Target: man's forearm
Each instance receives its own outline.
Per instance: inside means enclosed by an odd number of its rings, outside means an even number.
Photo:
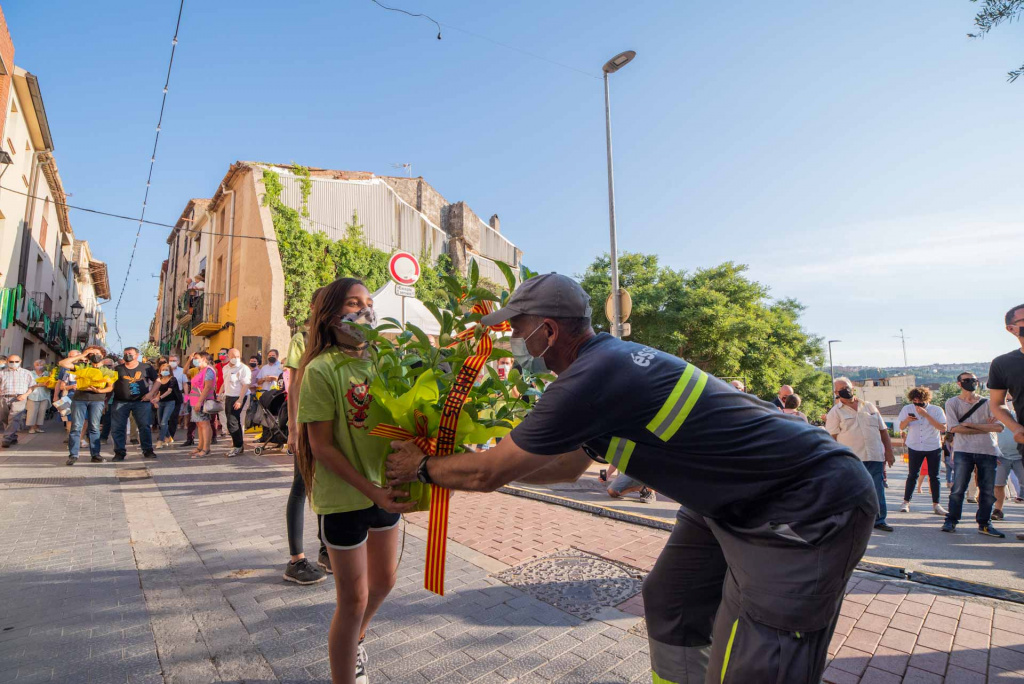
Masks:
[[[976,427],[972,425],[957,425],[951,429],[951,432],[958,434],[984,434],[981,430],[976,429]]]
[[[1003,405],[998,405],[990,401],[991,412],[996,419],[1012,432],[1017,433],[1024,430],[1024,426],[1021,425]]]

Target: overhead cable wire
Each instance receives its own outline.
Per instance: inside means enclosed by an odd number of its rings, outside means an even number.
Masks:
[[[404,9],[386,6],[377,0],[370,1],[386,10],[402,13],[412,17],[422,17],[434,23],[438,28],[437,40],[442,40],[441,27],[452,29],[476,38],[530,57],[588,77],[600,80],[601,76],[542,56],[532,52],[444,22],[440,22],[425,14],[410,12]]]
[[[119,329],[119,310],[128,281],[141,233],[146,211],[162,124],[177,43],[183,9],[184,0],[180,0],[179,8],[165,81],[163,88],[162,101],[155,134],[153,149],[151,155],[149,172],[147,178],[138,226],[121,291],[119,295],[114,314],[115,330],[118,337],[119,346],[124,344]]]

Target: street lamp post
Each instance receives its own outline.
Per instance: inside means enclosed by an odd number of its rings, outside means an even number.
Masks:
[[[630,62],[636,55],[635,51],[629,50],[616,55],[603,66],[603,72],[605,103],[609,202],[611,287],[613,306],[613,319],[611,323],[611,334],[617,338],[621,338],[622,333],[621,310],[621,303],[619,293],[619,276],[617,262],[617,247],[612,150],[610,107],[609,74],[614,73]]]
[[[835,377],[834,372],[834,365],[832,353],[832,344],[841,342],[842,341],[837,339],[835,340],[828,340],[829,359],[830,365],[830,373],[832,380],[834,390]]]

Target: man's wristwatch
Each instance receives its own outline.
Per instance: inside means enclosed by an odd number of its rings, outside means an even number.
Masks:
[[[426,484],[433,484],[427,468],[427,464],[430,457],[429,455],[423,458],[418,466],[416,475],[419,482]]]

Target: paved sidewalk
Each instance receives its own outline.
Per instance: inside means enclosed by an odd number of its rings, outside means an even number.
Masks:
[[[326,631],[335,602],[332,582],[302,588],[280,580],[287,552],[283,517],[292,470],[289,456],[186,459],[182,450],[161,452],[157,462],[142,462],[134,448],[124,464],[64,466],[59,434],[47,432],[0,454],[0,682],[329,682]],[[440,598],[421,589],[426,514],[411,515],[396,587],[376,618],[367,637],[372,682],[588,682],[613,683],[651,681],[637,580],[653,564],[668,533],[507,495],[459,494],[452,502],[447,594]],[[1024,680],[1024,608],[860,573],[850,583],[825,682],[995,682]],[[581,618],[572,596],[597,602],[616,597],[590,620]],[[561,563],[577,562],[571,572],[584,572],[584,582],[557,575]],[[306,549],[316,551],[314,516],[307,511]],[[617,583],[587,581],[587,572],[621,574]],[[561,609],[534,597],[554,587]],[[511,585],[499,580],[519,573],[526,581]],[[548,568],[554,575],[530,575],[531,568]],[[612,585],[619,593],[602,594],[597,585]],[[595,555],[574,559],[572,547]]]

